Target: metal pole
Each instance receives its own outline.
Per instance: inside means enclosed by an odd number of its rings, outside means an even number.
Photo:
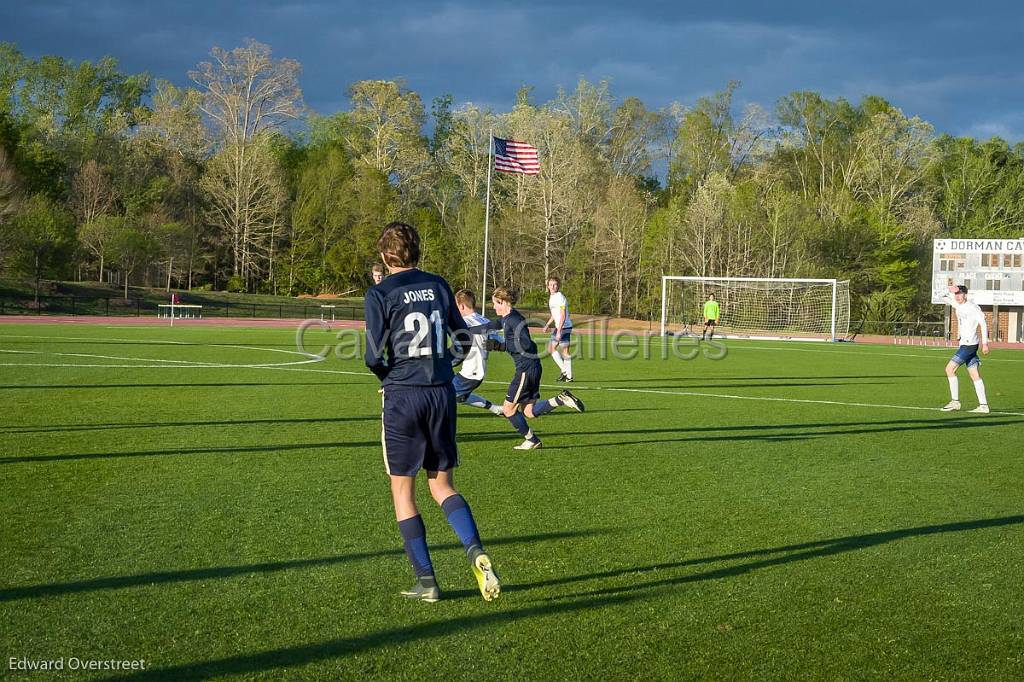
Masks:
[[[483,271],[482,279],[481,294],[482,307],[486,308],[487,290],[488,254],[490,197],[493,147],[493,129],[489,130],[488,153],[488,165],[485,214],[484,248]]]
[[[663,275],[662,280],[662,303],[661,326],[660,334],[663,338],[666,333],[667,298],[666,296],[667,280]]]
[[[836,308],[837,300],[837,280],[832,280],[832,299],[831,332],[831,342],[836,342],[836,322],[837,312]]]

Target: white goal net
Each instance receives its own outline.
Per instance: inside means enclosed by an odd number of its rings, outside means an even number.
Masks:
[[[834,340],[848,337],[850,318],[849,282],[830,279],[792,279],[724,278],[665,276],[662,280],[662,303],[661,334],[701,335],[704,328],[703,305],[713,293],[720,306],[720,320],[715,332],[716,336],[763,339]]]

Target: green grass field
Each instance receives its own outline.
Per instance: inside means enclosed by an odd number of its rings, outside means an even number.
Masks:
[[[499,601],[481,601],[457,540],[424,488],[419,493],[444,599],[435,605],[406,602],[396,592],[412,583],[394,519],[380,452],[380,402],[376,382],[356,360],[298,364],[293,330],[277,329],[0,325],[0,423],[1,669],[10,676],[9,658],[146,659],[140,678],[578,679],[783,678],[1021,679],[1024,665],[1024,352],[994,351],[983,364],[993,414],[940,413],[949,395],[942,369],[951,349],[729,341],[726,359],[578,360],[573,391],[587,402],[586,414],[560,411],[533,422],[546,448],[524,453],[510,449],[520,441],[504,419],[460,407],[461,466],[456,475],[506,585]],[[499,400],[512,370],[507,356],[494,354],[483,394]],[[961,375],[964,409],[976,406],[972,385]],[[556,391],[554,364],[545,359],[548,394]],[[112,672],[63,673],[76,679],[118,676]]]

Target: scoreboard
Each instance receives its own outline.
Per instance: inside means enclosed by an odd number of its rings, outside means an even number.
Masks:
[[[933,240],[932,293],[932,303],[940,304],[945,302],[942,298],[950,285],[967,285],[970,300],[979,305],[1001,305],[1024,306],[1024,239],[967,239],[951,238]]]

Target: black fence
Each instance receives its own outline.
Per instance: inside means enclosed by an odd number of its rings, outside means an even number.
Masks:
[[[41,296],[37,305],[33,299],[0,298],[0,315],[77,316],[113,316],[136,317],[169,315],[168,303],[140,298],[57,296]],[[200,315],[204,318],[246,318],[363,320],[363,306],[353,304],[291,303],[261,303],[201,300],[197,301],[183,300],[182,305],[202,305],[201,310],[175,308],[175,314]]]

